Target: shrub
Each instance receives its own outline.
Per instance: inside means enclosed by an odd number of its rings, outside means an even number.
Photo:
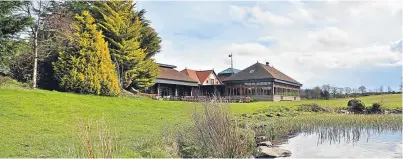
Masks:
[[[215,102],[206,102],[201,104],[201,109],[195,109],[193,116],[193,122],[189,129],[180,132],[177,139],[179,156],[186,158],[205,158],[209,157],[218,158],[237,158],[250,157],[254,151],[254,132],[250,129],[247,128],[243,129],[238,127],[235,119],[233,119],[227,105]]]
[[[378,113],[382,112],[382,109],[381,108],[382,104],[377,102],[375,103],[373,103],[371,108],[368,110],[372,113]]]
[[[15,80],[7,76],[4,76],[0,75],[0,87],[17,87],[30,88],[30,87],[29,83],[22,83]]]
[[[365,105],[361,100],[353,99],[349,101],[348,102],[348,107],[354,111],[355,112],[363,112],[365,109]]]
[[[300,111],[313,112],[329,112],[332,110],[325,108],[324,108],[315,103],[311,103],[313,104],[305,104],[299,105],[301,106],[297,109]]]
[[[61,89],[68,91],[72,91],[80,93],[86,93],[100,95],[116,96],[121,92],[118,83],[118,79],[115,71],[115,67],[112,63],[107,43],[105,41],[101,32],[96,30],[96,26],[94,23],[94,18],[90,15],[88,11],[83,11],[81,16],[76,16],[76,21],[73,25],[75,29],[74,35],[69,43],[70,47],[67,49],[59,53],[58,59],[54,65],[54,71],[59,83]]]

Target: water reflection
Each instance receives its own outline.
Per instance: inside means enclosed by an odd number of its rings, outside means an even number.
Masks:
[[[329,157],[338,158],[342,157],[355,158],[402,158],[402,136],[401,132],[385,132],[383,133],[362,133],[360,139],[356,141],[352,142],[345,142],[345,140],[341,140],[341,142],[320,142],[321,140],[320,133],[302,133],[293,138],[289,139],[287,143],[280,146],[287,149],[292,152],[291,158],[318,158]]]

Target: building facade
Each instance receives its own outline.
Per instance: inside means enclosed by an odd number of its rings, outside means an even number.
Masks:
[[[188,76],[176,70],[175,71],[176,66],[163,64],[157,64],[159,65],[160,73],[155,80],[155,85],[150,88],[145,92],[151,94],[156,94],[158,98],[159,97],[168,97],[189,96],[193,96],[194,89],[196,89],[199,83]]]
[[[222,96],[225,90],[224,91],[224,86],[220,79],[217,76],[214,70],[206,70],[198,71],[185,68],[187,69],[182,70],[181,72],[185,74],[194,80],[198,82],[198,86],[193,92],[194,96]]]
[[[247,96],[251,97],[255,100],[280,101],[289,101],[300,100],[300,89],[302,84],[274,68],[267,63],[265,64],[257,63],[231,76],[226,78],[222,81],[225,85],[225,94],[228,96]]]

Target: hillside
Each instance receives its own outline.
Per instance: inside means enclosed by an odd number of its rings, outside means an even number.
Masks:
[[[30,90],[18,88],[0,88],[0,157],[82,157],[78,151],[80,143],[77,133],[79,120],[89,121],[96,121],[103,117],[108,124],[110,128],[118,137],[118,143],[121,147],[120,157],[166,157],[165,152],[152,144],[164,144],[160,141],[165,132],[175,124],[182,125],[191,120],[192,103],[181,102],[159,101],[146,98],[127,98],[105,97],[89,95],[82,95],[52,91],[38,90]],[[270,108],[274,109],[284,107],[292,108],[304,103],[314,103],[335,108],[336,107],[345,107],[348,99],[338,99],[334,100],[325,100],[290,102],[262,102],[231,104],[230,108],[233,113],[248,113],[253,112],[259,109]],[[385,107],[390,108],[401,108],[401,95],[385,95],[384,98]],[[380,100],[381,96],[360,97],[368,106],[372,103]],[[140,145],[145,143],[153,145],[145,148]]]

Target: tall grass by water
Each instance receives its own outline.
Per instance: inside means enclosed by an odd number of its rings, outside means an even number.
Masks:
[[[228,109],[228,104],[213,102],[202,102],[196,105],[192,115],[193,119],[190,125],[177,132],[178,153],[180,157],[191,158],[204,158],[208,157],[221,158],[236,158],[249,157],[255,152],[254,133],[251,129],[237,127],[237,122]]]
[[[260,125],[256,126],[256,129],[259,134],[267,136],[271,140],[280,140],[286,138],[290,135],[301,133],[311,134],[315,133],[319,134],[319,138],[318,143],[329,142],[331,143],[344,141],[345,142],[354,142],[358,141],[363,133],[370,134],[377,133],[398,132],[402,132],[402,114],[374,115],[364,115],[342,114],[333,114],[327,113],[329,114],[304,115],[284,118],[272,118],[271,120],[261,121]]]

